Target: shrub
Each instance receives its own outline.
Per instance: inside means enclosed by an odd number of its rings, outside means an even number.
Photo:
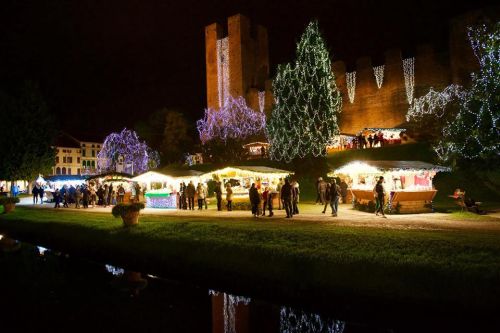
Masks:
[[[20,201],[21,200],[17,197],[0,197],[0,205],[13,204],[19,203]]]
[[[121,203],[119,204],[114,206],[112,210],[112,215],[115,217],[123,216],[130,212],[137,212],[145,208],[145,207],[144,203],[137,203],[125,204]]]

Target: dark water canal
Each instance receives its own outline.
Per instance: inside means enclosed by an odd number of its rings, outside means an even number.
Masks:
[[[380,320],[367,319],[345,311],[341,314],[330,313],[307,305],[289,305],[263,299],[254,298],[250,295],[235,295],[225,291],[182,283],[151,275],[127,270],[107,264],[96,263],[64,253],[4,238],[0,240],[0,331],[6,332],[153,332],[270,333],[281,332],[285,333],[306,332],[316,333],[383,332],[499,332],[492,322],[482,319],[462,317],[442,319],[421,317],[418,313],[399,321],[397,314],[385,313],[383,308],[373,305],[373,312],[380,315]]]

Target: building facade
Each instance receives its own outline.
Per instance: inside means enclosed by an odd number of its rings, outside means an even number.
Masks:
[[[86,141],[80,141],[70,135],[62,132],[56,139],[55,146],[56,155],[55,160],[55,164],[52,169],[52,175],[92,175],[97,173],[97,156],[102,146],[103,143]]]

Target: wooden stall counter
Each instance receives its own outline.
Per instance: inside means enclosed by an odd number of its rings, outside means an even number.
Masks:
[[[438,190],[425,190],[421,191],[391,191],[389,197],[386,197],[394,211],[398,206],[399,213],[409,214],[410,213],[428,213],[432,212],[432,208],[431,204]],[[351,189],[351,193],[358,202],[365,204],[371,201],[375,201],[373,191],[369,190]]]

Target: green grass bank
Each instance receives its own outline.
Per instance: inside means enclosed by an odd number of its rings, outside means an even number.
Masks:
[[[138,226],[124,229],[120,219],[115,219],[109,214],[34,209],[18,207],[14,213],[0,216],[0,234],[103,262],[110,263],[149,273],[237,290],[248,291],[263,295],[270,294],[289,299],[302,299],[327,304],[333,299],[375,299],[380,302],[401,302],[429,308],[491,310],[500,306],[500,233],[493,232],[444,230],[438,231],[399,230],[337,226],[333,223],[313,222],[291,222],[281,219],[277,220],[229,219],[221,220],[199,217],[178,217],[143,215]]]

